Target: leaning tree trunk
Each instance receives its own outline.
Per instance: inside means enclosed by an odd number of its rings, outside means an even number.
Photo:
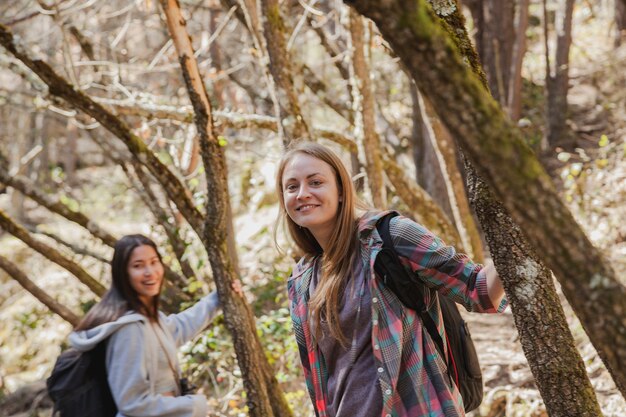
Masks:
[[[471,200],[484,230],[498,271],[503,277],[507,277],[504,284],[514,315],[515,322],[519,332],[521,344],[547,408],[551,416],[594,416],[600,414],[600,409],[582,360],[576,348],[552,280],[550,271],[543,265],[502,204],[496,200],[482,179],[477,176],[472,165],[465,159]],[[466,32],[462,15],[457,11],[442,19],[442,26],[449,32],[465,58],[470,61],[477,59]],[[545,326],[550,327],[551,332],[544,332]],[[483,80],[483,74],[476,74]]]
[[[270,376],[272,372],[257,334],[253,314],[247,303],[232,290],[232,282],[237,279],[234,262],[235,258],[231,252],[233,248],[227,244],[227,223],[232,222],[228,189],[226,160],[223,149],[215,135],[210,103],[202,80],[194,53],[177,0],[160,0],[166,15],[168,27],[178,53],[183,76],[195,114],[194,119],[200,139],[200,149],[205,171],[207,186],[206,214],[204,228],[203,243],[207,251],[221,304],[224,311],[225,325],[232,335],[235,350],[244,382],[250,415],[260,417],[287,416],[292,415],[275,378]]]
[[[626,288],[617,281],[613,268],[590,242],[560,199],[550,179],[531,150],[523,140],[520,132],[507,118],[476,75],[472,74],[458,53],[454,43],[440,26],[425,0],[410,1],[392,0],[384,2],[355,0],[350,2],[362,13],[375,21],[387,41],[409,69],[420,89],[427,97],[465,153],[522,230],[539,256],[554,273],[561,283],[565,294],[622,393],[626,395],[626,328],[623,324],[626,319]],[[524,263],[519,266],[520,273],[536,277],[537,271]]]
[[[560,0],[556,14],[555,25],[557,40],[554,67],[550,68],[548,42],[546,42],[546,94],[547,98],[546,105],[546,118],[547,126],[546,139],[549,146],[553,147],[559,144],[568,144],[567,136],[566,121],[568,109],[567,102],[567,97],[569,78],[569,51],[572,40],[572,23],[574,0]],[[546,30],[545,36],[548,37],[547,28],[547,13],[544,13],[544,23]]]

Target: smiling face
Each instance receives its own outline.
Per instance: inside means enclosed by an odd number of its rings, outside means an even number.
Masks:
[[[288,215],[296,224],[309,230],[321,246],[325,247],[335,225],[339,205],[340,195],[334,170],[328,163],[304,153],[297,153],[286,163],[282,178],[282,190],[285,209]]]
[[[148,245],[141,245],[133,249],[127,265],[127,271],[131,286],[136,293],[141,303],[147,307],[152,305],[153,298],[159,295],[163,281],[164,272],[164,268],[155,249]]]

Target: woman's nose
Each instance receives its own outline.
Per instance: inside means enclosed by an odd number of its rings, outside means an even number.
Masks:
[[[301,186],[298,191],[297,197],[298,199],[302,199],[306,198],[310,196],[310,193],[307,186]]]

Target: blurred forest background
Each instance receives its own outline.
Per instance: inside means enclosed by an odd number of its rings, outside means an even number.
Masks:
[[[335,148],[352,168],[363,199],[373,206],[395,208],[418,220],[480,261],[494,255],[487,245],[492,234],[473,213],[464,182],[467,173],[443,116],[413,83],[411,72],[372,22],[337,0],[161,0],[18,0],[0,2],[0,336],[0,416],[50,416],[44,383],[76,320],[95,303],[110,280],[108,263],[115,238],[127,233],[142,232],[157,240],[168,267],[165,310],[178,311],[217,287],[227,304],[227,314],[180,352],[185,371],[209,398],[212,416],[246,416],[251,399],[244,393],[244,382],[267,384],[273,415],[313,416],[289,319],[286,285],[294,257],[280,230],[277,238],[285,253],[277,251],[273,239],[278,204],[274,188],[274,168],[286,144],[301,138],[316,140]],[[622,0],[466,0],[431,1],[439,18],[461,17],[481,60],[490,92],[539,159],[577,222],[626,285],[626,3]],[[484,371],[485,400],[474,416],[548,416],[546,385],[532,365],[532,347],[523,346],[523,323],[508,312],[500,316],[467,315]],[[626,416],[626,403],[557,284],[556,289],[574,343],[604,416]],[[231,299],[228,282],[240,276],[250,305]],[[249,348],[256,364],[239,365],[236,358]],[[230,318],[240,316],[253,324],[238,328]]]

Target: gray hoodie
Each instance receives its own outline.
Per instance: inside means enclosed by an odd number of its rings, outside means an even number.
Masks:
[[[163,344],[166,353],[178,372],[177,348],[201,332],[213,319],[219,307],[218,295],[213,291],[190,308],[180,313],[167,316],[159,311],[159,320],[166,337],[160,344],[155,332],[145,316],[133,312],[129,312],[114,322],[106,323],[91,329],[72,333],[69,338],[70,344],[79,351],[87,351],[92,349],[100,342],[108,338],[106,353],[106,364],[109,384],[118,409],[117,417],[205,417],[207,413],[206,397],[202,395],[192,395],[173,397],[161,395],[155,391],[156,382],[164,378],[171,378],[172,370],[168,367],[158,366],[158,351]]]

